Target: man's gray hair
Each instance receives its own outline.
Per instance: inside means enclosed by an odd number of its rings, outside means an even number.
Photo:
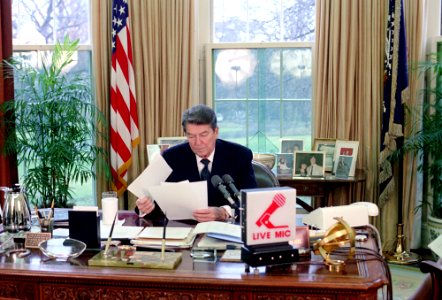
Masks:
[[[215,113],[213,109],[207,106],[202,104],[198,104],[190,108],[183,112],[182,119],[182,126],[185,133],[187,124],[203,125],[209,124],[213,129],[217,129],[217,118]]]

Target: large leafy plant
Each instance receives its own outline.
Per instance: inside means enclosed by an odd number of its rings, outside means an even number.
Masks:
[[[75,63],[74,57],[78,49],[78,40],[72,41],[66,36],[62,43],[57,42],[54,51],[44,53],[39,66],[34,66],[24,59],[12,59],[5,62],[4,68],[14,77],[15,91],[15,97],[10,101],[5,102],[2,107],[2,123],[7,132],[4,148],[8,154],[16,153],[19,164],[24,164],[25,172],[22,181],[31,200],[35,204],[49,206],[53,200],[57,207],[65,207],[72,204],[72,189],[71,185],[75,182],[83,183],[95,177],[95,167],[97,162],[103,163],[104,169],[108,171],[106,163],[106,153],[104,149],[96,145],[95,138],[106,138],[104,117],[94,104],[91,89],[91,78],[84,72],[70,72],[66,71]]]
[[[430,185],[430,191],[426,197],[431,200],[424,202],[429,204],[432,216],[442,219],[442,119],[442,48],[440,48],[437,53],[432,54],[429,60],[424,62],[419,63],[419,70],[429,75],[430,80],[427,88],[424,89],[425,98],[423,106],[415,110],[409,110],[412,116],[416,118],[419,130],[415,130],[405,141],[403,149],[405,152],[414,151],[419,153],[420,157],[420,161],[418,165],[418,170],[424,174],[424,178],[428,178]]]

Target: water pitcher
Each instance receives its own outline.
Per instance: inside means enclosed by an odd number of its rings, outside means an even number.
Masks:
[[[14,187],[10,188],[1,188],[5,193],[5,198],[3,210],[3,226],[5,230],[12,233],[20,231],[26,231],[30,230],[31,226],[31,215],[28,202],[25,195],[19,186],[15,185]]]

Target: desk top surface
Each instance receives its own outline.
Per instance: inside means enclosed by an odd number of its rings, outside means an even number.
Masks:
[[[388,283],[387,271],[383,261],[375,250],[377,248],[374,237],[365,242],[359,243],[355,259],[346,259],[346,251],[343,256],[335,257],[345,260],[345,269],[338,273],[331,272],[323,263],[321,257],[313,254],[307,259],[287,266],[274,268],[264,267],[259,267],[256,272],[246,273],[244,263],[222,262],[218,260],[212,261],[201,261],[192,259],[189,250],[182,250],[182,261],[175,270],[107,267],[96,267],[87,265],[87,260],[98,252],[87,251],[75,260],[69,262],[63,261],[49,260],[38,250],[33,250],[31,255],[24,258],[13,256],[0,255],[0,276],[19,276],[53,278],[68,278],[81,281],[96,280],[117,282],[162,283],[171,281],[177,284],[187,285],[191,284],[245,286],[252,286],[258,289],[265,289],[265,287],[304,288],[342,289],[363,290],[379,288]],[[138,218],[131,214],[126,216],[126,222],[132,223]]]

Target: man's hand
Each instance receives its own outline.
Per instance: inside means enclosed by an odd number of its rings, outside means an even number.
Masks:
[[[221,207],[208,207],[210,208],[202,209],[197,209],[193,211],[193,215],[195,219],[199,222],[216,221],[226,221],[229,217],[229,215],[225,209]]]
[[[145,215],[151,213],[155,207],[154,201],[149,197],[145,196],[145,197],[137,199],[136,201],[136,205],[138,208],[140,212],[140,215]]]

